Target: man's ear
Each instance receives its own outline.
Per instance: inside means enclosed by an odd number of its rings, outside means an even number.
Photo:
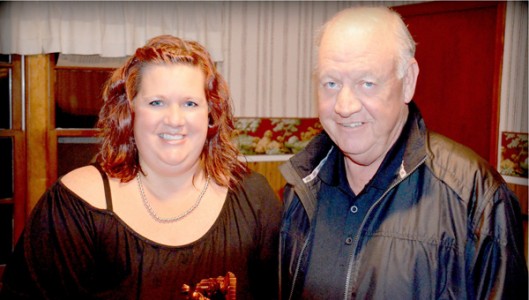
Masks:
[[[419,72],[419,67],[417,62],[415,58],[412,58],[408,63],[407,69],[403,78],[403,94],[405,103],[409,103],[412,99],[414,95],[418,76]]]

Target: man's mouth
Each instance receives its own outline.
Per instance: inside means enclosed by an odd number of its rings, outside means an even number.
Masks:
[[[349,128],[355,128],[360,126],[364,124],[363,122],[354,122],[350,123],[340,123],[341,126]]]

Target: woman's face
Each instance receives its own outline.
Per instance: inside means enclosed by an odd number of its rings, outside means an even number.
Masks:
[[[182,64],[154,64],[146,67],[142,70],[141,82],[138,93],[133,102],[133,108],[135,113],[134,126],[134,135],[139,154],[140,164],[144,170],[153,169],[168,175],[189,171],[194,172],[199,164],[199,158],[205,144],[208,128],[208,105],[204,90],[205,84],[205,78],[203,73],[198,67]]]

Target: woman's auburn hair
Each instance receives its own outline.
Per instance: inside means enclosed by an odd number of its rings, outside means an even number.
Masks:
[[[249,172],[247,165],[238,159],[240,152],[232,141],[234,131],[233,115],[228,87],[225,81],[217,70],[207,50],[197,42],[184,40],[170,35],[163,35],[151,39],[142,47],[137,49],[134,55],[127,60],[122,67],[115,70],[103,87],[103,97],[104,103],[99,113],[99,119],[96,127],[100,129],[99,134],[102,140],[97,160],[108,175],[115,178],[119,178],[121,182],[127,182],[133,179],[141,169],[133,132],[134,116],[132,101],[136,96],[140,87],[142,76],[142,70],[149,65],[182,64],[198,67],[205,74],[205,84],[204,88],[209,110],[209,126],[206,141],[200,156],[200,164],[207,176],[211,177],[217,184],[233,189],[241,182],[243,175]]]

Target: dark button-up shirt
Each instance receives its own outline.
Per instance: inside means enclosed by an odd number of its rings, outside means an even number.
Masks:
[[[372,206],[383,194],[398,174],[403,156],[406,137],[402,135],[390,150],[373,178],[358,195],[353,192],[347,180],[343,153],[337,148],[329,157],[325,166],[319,174],[322,181],[321,189],[318,195],[319,200],[314,224],[315,236],[312,246],[305,285],[303,299],[338,299],[343,298],[350,258],[358,229]],[[343,286],[343,289],[335,290],[335,286]]]

